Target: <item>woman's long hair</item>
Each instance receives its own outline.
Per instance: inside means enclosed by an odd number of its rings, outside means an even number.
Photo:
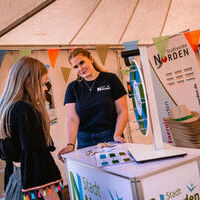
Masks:
[[[5,138],[11,135],[9,126],[10,122],[10,114],[12,110],[12,106],[18,101],[24,101],[31,104],[36,108],[39,113],[42,123],[46,141],[47,145],[51,144],[50,130],[50,126],[49,117],[45,105],[45,98],[42,89],[41,79],[43,75],[47,74],[47,70],[43,63],[36,59],[31,57],[22,57],[17,63],[13,65],[10,71],[5,88],[0,98],[0,138]]]
[[[76,56],[79,55],[81,55],[87,57],[89,59],[92,57],[91,54],[87,49],[83,48],[74,48],[70,53],[68,59],[68,60],[71,65],[71,59]],[[95,70],[100,72],[104,70],[97,64],[97,63],[93,58],[93,64],[92,62],[94,69],[95,67]],[[79,74],[77,78],[80,78]]]

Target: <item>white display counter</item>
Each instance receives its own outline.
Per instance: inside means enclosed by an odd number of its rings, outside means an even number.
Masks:
[[[188,154],[184,156],[140,163],[133,162],[122,164],[118,164],[110,166],[98,168],[96,166],[96,161],[95,156],[86,156],[86,152],[95,150],[96,146],[92,146],[67,154],[63,156],[66,160],[67,177],[70,190],[70,194],[71,200],[79,199],[80,200],[123,200],[168,200],[200,200],[200,181],[199,166],[200,150],[198,149],[180,148]],[[126,150],[126,144],[118,144],[118,147],[121,151]],[[171,146],[170,148],[176,148]]]

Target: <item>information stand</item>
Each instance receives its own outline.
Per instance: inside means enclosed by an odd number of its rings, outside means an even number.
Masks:
[[[67,159],[65,163],[67,171],[68,183],[70,191],[70,199],[73,200],[77,199],[80,200],[117,200],[121,199],[126,200],[163,200],[172,198],[173,200],[182,199],[191,199],[195,200],[200,198],[200,186],[199,165],[200,151],[196,149],[177,148],[187,153],[187,156],[173,158],[153,161],[141,163],[133,162],[104,167],[102,168],[97,168],[96,165],[95,155],[91,156],[86,156],[86,152],[95,150],[97,146],[93,146],[75,151],[62,156]],[[126,144],[118,144],[118,148],[122,150],[126,149]],[[174,149],[174,146],[167,145],[164,149]]]
[[[137,161],[127,163],[98,168],[96,163],[95,156],[86,156],[87,151],[95,151],[96,146],[86,148],[64,155],[67,172],[68,182],[70,189],[70,195],[72,200],[87,200],[91,199],[115,200],[113,199],[122,200],[154,200],[158,199],[162,200],[169,199],[175,200],[179,199],[188,200],[200,200],[200,181],[199,166],[200,150],[196,149],[180,148],[164,144],[162,137],[162,130],[159,115],[159,108],[155,93],[155,88],[147,51],[147,47],[143,46],[136,50],[140,55],[143,68],[144,80],[146,88],[150,118],[154,140],[154,145],[134,144],[118,144],[118,148],[127,150],[128,149],[135,159]],[[128,52],[129,56],[133,56],[129,50]],[[128,62],[127,57],[124,62]],[[161,62],[166,62],[166,59]]]

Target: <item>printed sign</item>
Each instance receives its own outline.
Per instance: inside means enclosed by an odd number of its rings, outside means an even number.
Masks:
[[[131,187],[131,183],[129,179],[124,178],[104,172],[100,170],[89,167],[79,164],[79,165],[70,160],[67,160],[68,178],[69,183],[70,187],[70,199],[75,200],[103,200],[101,199],[110,200],[125,200],[125,199],[129,200],[133,200],[133,196]]]
[[[148,52],[149,61],[152,68],[153,80],[156,93],[156,98],[159,105],[159,113],[160,121],[162,128],[163,138],[164,142],[173,143],[173,139],[167,123],[165,119],[169,114],[170,108],[175,105],[179,105],[184,104],[188,107],[190,111],[200,112],[200,99],[199,95],[200,79],[200,71],[195,54],[191,45],[188,41],[183,33],[169,38],[166,47],[165,56],[161,56],[155,44],[147,48]]]
[[[200,199],[200,185],[199,172],[197,160],[183,165],[152,176],[142,179],[142,185],[144,193],[144,199],[147,200],[178,200],[176,199],[185,200],[192,200],[190,199],[196,200]],[[187,174],[191,174],[188,177]]]

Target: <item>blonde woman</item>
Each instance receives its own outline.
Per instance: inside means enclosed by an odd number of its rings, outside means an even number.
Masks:
[[[60,172],[53,159],[53,158],[49,152],[55,150],[50,134],[49,128],[50,130],[49,118],[45,107],[44,90],[45,84],[47,80],[47,71],[44,65],[39,60],[29,57],[23,57],[13,66],[9,74],[6,86],[0,100],[0,157],[8,163],[13,163],[14,167],[13,173],[9,178],[5,194],[5,200],[35,199],[40,198],[56,200],[60,198],[56,192],[61,190],[62,182]]]
[[[69,61],[79,77],[74,81],[69,84],[66,91],[64,104],[67,112],[67,138],[68,144],[58,152],[58,158],[62,160],[61,154],[64,154],[73,151],[76,139],[77,137],[78,145],[78,149],[94,145],[98,143],[114,141],[124,143],[126,142],[122,135],[128,118],[128,111],[126,97],[126,91],[118,77],[112,73],[102,71],[97,64],[89,51],[83,48],[74,48],[69,55]]]

